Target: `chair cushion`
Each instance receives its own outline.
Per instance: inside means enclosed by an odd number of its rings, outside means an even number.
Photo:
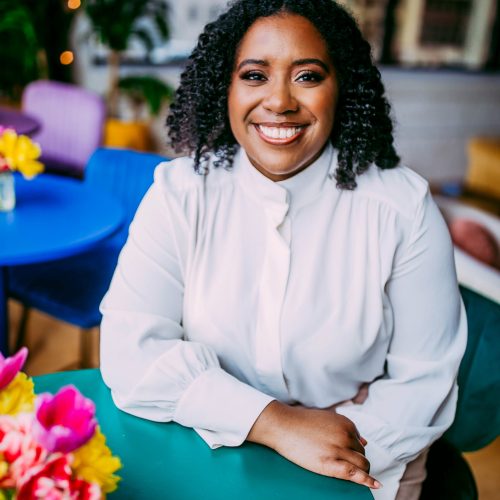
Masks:
[[[99,324],[102,316],[99,311],[99,304],[109,287],[123,241],[119,241],[115,238],[109,242],[82,254],[72,257],[42,264],[16,266],[9,269],[9,294],[12,298],[20,300],[26,305],[42,311],[59,319],[83,328],[91,328]]]
[[[450,233],[454,244],[473,257],[490,266],[495,267],[500,267],[500,249],[495,237],[485,226],[475,221],[465,218],[459,217],[451,221],[449,225]]]
[[[44,159],[57,160],[60,165],[69,165],[73,168],[78,167],[82,174],[91,155],[102,142],[104,123],[106,112],[105,100],[96,93],[77,85],[47,80],[38,80],[27,85],[23,93],[23,110],[39,120],[43,126],[33,136],[34,140],[41,145]]]
[[[462,451],[472,451],[482,448],[494,440],[500,433],[500,407],[499,403],[500,387],[500,371],[498,367],[500,356],[499,326],[500,322],[500,305],[468,289],[461,287],[461,293],[467,314],[468,326],[468,341],[465,355],[461,363],[458,378],[459,394],[456,417],[452,426],[445,435],[446,439]]]

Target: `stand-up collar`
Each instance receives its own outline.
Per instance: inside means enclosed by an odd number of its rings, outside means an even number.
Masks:
[[[245,191],[260,203],[264,203],[268,208],[283,209],[285,204],[287,211],[289,207],[295,210],[317,197],[326,182],[330,182],[329,173],[335,171],[335,152],[333,146],[328,142],[319,158],[306,168],[295,175],[285,180],[276,182],[266,177],[253,166],[243,148],[239,149],[235,157],[233,167],[237,180]]]

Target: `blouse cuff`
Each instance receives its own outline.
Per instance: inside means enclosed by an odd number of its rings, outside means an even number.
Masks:
[[[184,426],[194,428],[211,448],[216,448],[222,446],[238,446],[244,442],[254,423],[264,409],[274,398],[259,391],[235,378],[220,368],[211,368],[200,375],[191,383],[178,402],[174,417],[174,421]]]
[[[401,479],[406,469],[406,465],[401,462],[397,462],[393,461],[384,449],[374,442],[369,442],[365,448],[366,457],[370,463],[370,474],[383,484],[382,488],[378,490],[374,489],[371,490],[375,500],[386,500],[396,498],[399,488]]]

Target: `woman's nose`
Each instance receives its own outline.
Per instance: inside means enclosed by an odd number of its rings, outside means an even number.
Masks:
[[[268,110],[276,114],[280,114],[297,111],[298,107],[298,102],[293,94],[293,90],[288,82],[284,81],[277,81],[267,86],[267,90],[268,92],[263,102],[263,106]]]

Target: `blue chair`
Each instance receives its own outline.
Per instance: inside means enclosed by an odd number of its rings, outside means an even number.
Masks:
[[[460,288],[466,310],[468,322],[468,344],[460,368],[458,380],[459,384],[459,396],[455,421],[444,437],[431,446],[427,463],[428,476],[424,484],[421,499],[426,500],[442,499],[465,500],[477,500],[478,494],[474,478],[470,469],[461,452],[478,450],[489,444],[500,435],[500,371],[498,367],[500,360],[500,304],[464,287]]]
[[[33,308],[66,322],[82,328],[80,358],[83,366],[88,366],[90,353],[90,332],[86,331],[99,325],[101,320],[99,305],[101,300],[108,288],[116,265],[119,253],[127,238],[129,225],[142,198],[153,181],[153,172],[157,164],[167,159],[158,155],[131,151],[101,148],[96,150],[90,159],[86,168],[84,182],[96,189],[104,190],[121,201],[125,214],[123,228],[113,237],[96,248],[76,256],[47,263],[12,267],[9,271],[8,284],[8,295],[24,305],[18,336],[18,344],[22,344],[28,318],[29,309]]]

